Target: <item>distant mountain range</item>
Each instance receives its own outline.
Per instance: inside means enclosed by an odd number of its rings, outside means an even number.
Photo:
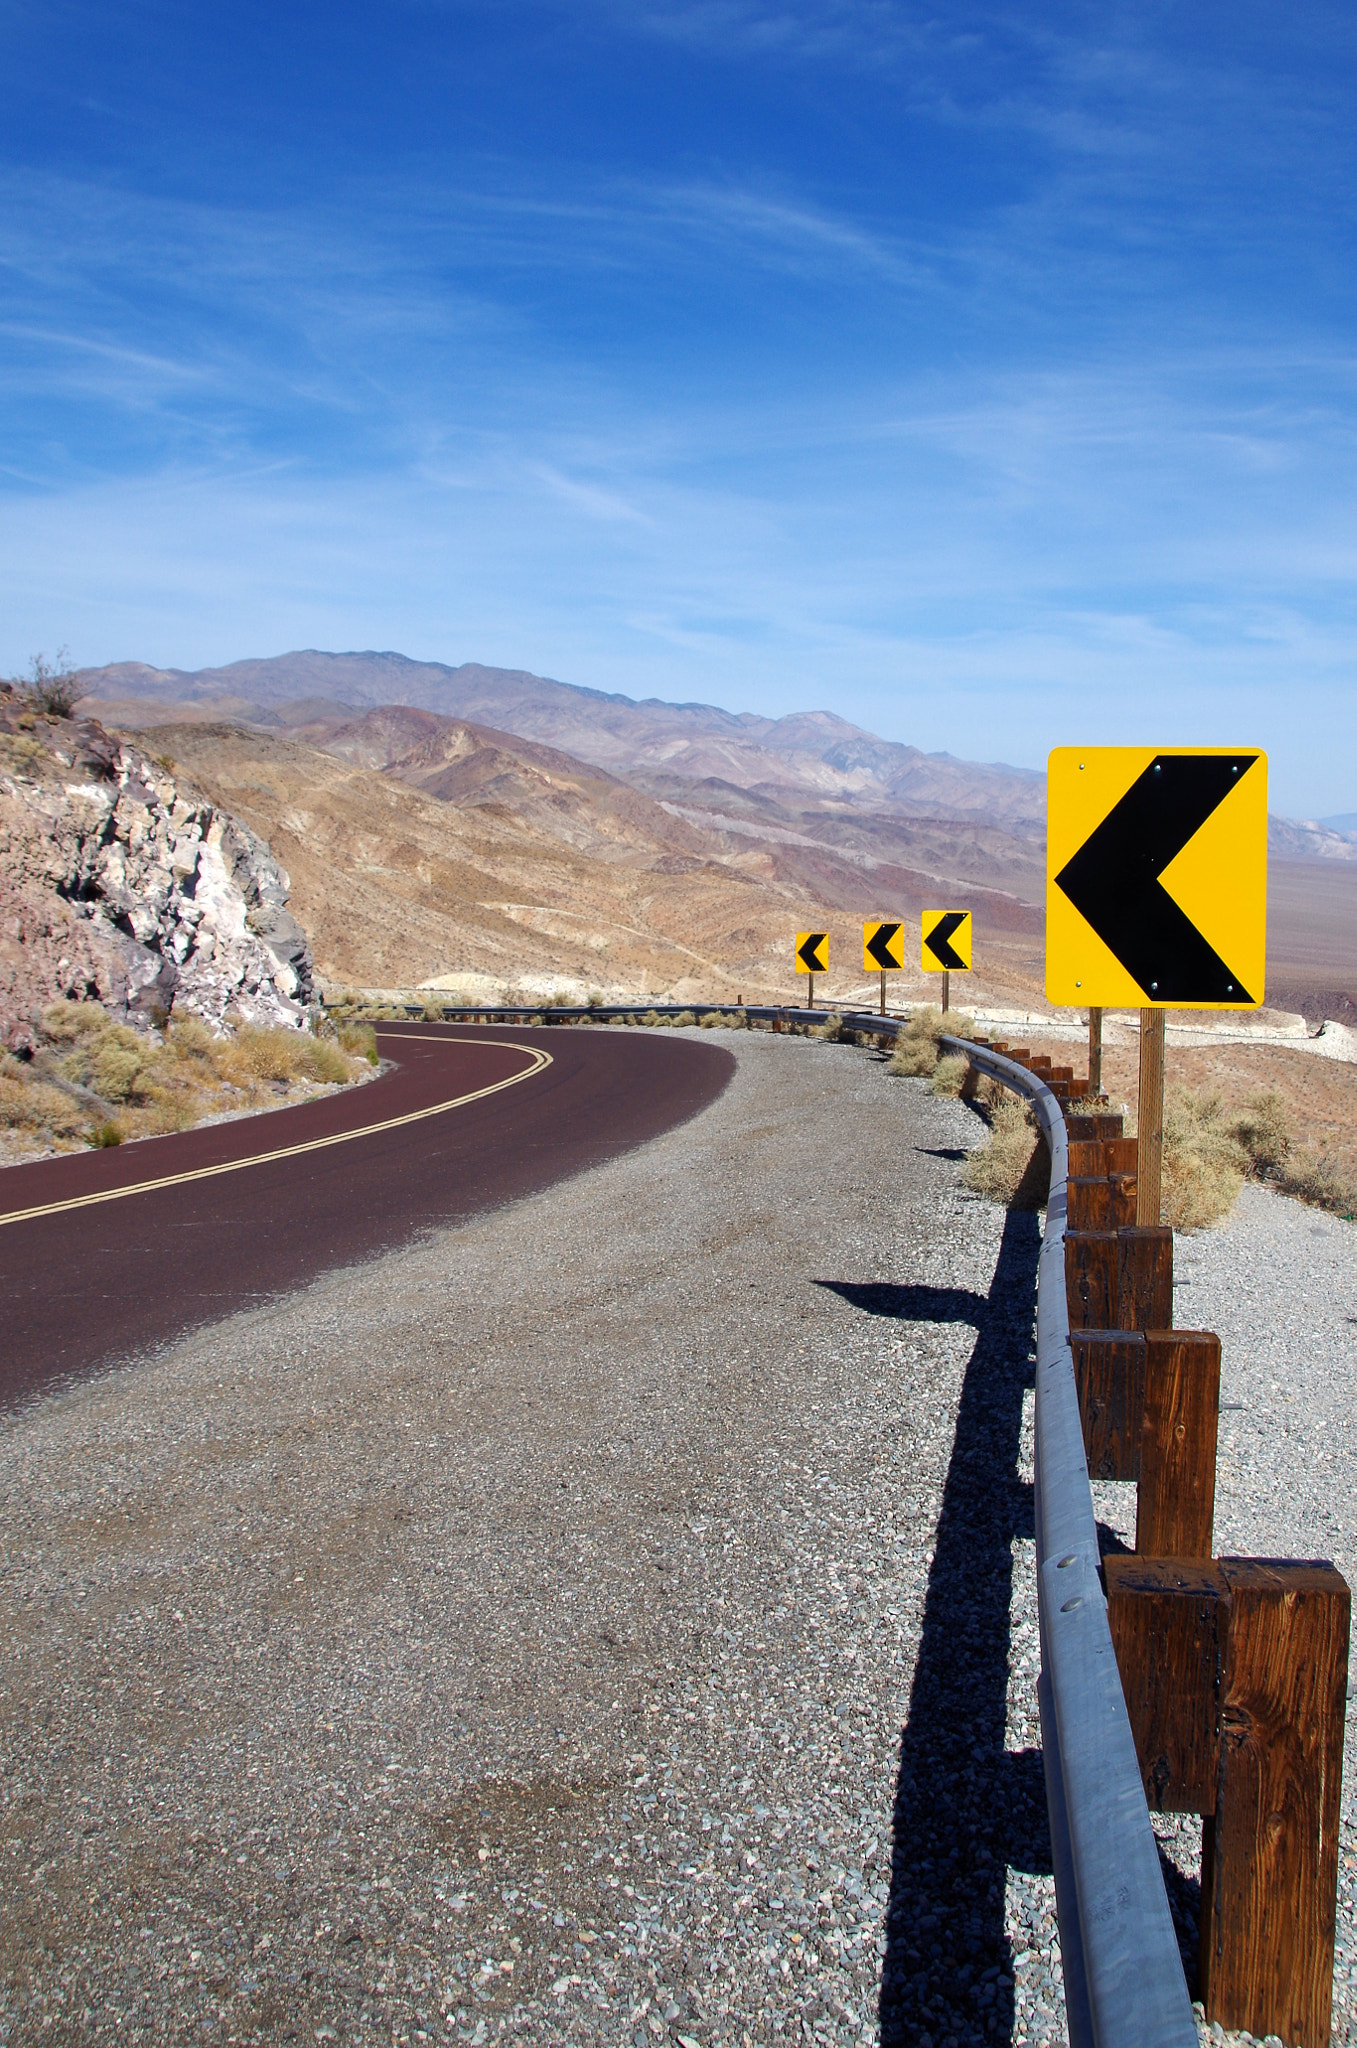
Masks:
[[[539,742],[633,781],[644,777],[660,796],[702,781],[779,804],[824,801],[848,807],[963,818],[1040,829],[1044,819],[1044,777],[1028,770],[970,763],[879,738],[826,711],[771,719],[707,705],[641,701],[511,670],[417,662],[395,653],[334,654],[306,651],[189,673],[126,662],[80,674],[90,697],[131,716],[223,715],[291,726],[314,714],[392,705],[420,708]]]
[[[799,840],[854,858],[882,858],[978,879],[1038,901],[1046,794],[1043,774],[1000,764],[970,762],[878,737],[825,710],[772,719],[704,704],[643,700],[471,662],[454,668],[389,652],[332,653],[307,650],[196,671],[165,670],[132,661],[80,672],[91,704],[103,718],[131,726],[227,719],[285,731],[334,732],[357,713],[388,706],[414,709],[542,745],[621,779],[700,826],[765,842]],[[1284,861],[1357,861],[1357,812],[1316,821],[1272,818],[1270,852]]]

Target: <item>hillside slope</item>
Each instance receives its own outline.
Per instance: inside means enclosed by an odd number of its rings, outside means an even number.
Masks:
[[[316,720],[310,735],[201,723],[156,728],[154,742],[267,839],[288,867],[294,908],[310,935],[319,971],[328,983],[400,988],[459,978],[474,994],[515,988],[530,996],[597,988],[709,1001],[743,992],[784,999],[796,990],[788,968],[791,935],[804,919],[820,919],[834,936],[832,988],[862,986],[860,918],[920,907],[938,893],[935,879],[895,863],[848,858],[831,848],[706,831],[625,784],[558,753],[484,728],[387,707],[356,721]],[[995,974],[1030,982],[1040,915],[1012,898],[989,892],[977,899],[978,922],[990,935]]]

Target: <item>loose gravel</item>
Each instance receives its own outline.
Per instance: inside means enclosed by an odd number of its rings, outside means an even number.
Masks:
[[[0,1926],[0,2040],[676,2043],[1057,2042],[1065,2037],[1036,1720],[1030,1476],[1031,1303],[1038,1228],[963,1191],[959,1162],[980,1133],[971,1113],[850,1046],[714,1032],[739,1058],[726,1094],[687,1126],[549,1192],[210,1328],[165,1352],[7,1419],[0,1429],[5,1657],[0,1673],[5,1914]],[[1354,1326],[1344,1226],[1273,1203],[1326,1232],[1324,1298],[1349,1290],[1328,1360],[1281,1345],[1258,1370],[1295,1391],[1290,1437],[1227,1413],[1218,1526],[1231,1545],[1260,1549],[1240,1502],[1284,1524],[1266,1547],[1300,1553],[1298,1519],[1352,1515],[1351,1434],[1336,1359],[1350,1375]],[[1220,1231],[1179,1251],[1194,1321],[1222,1330],[1230,1379],[1238,1316],[1241,1242],[1265,1313],[1272,1291],[1250,1243]],[[1334,1489],[1321,1483],[1301,1404],[1324,1388]],[[1345,1955],[1351,1950],[1352,1832],[1344,1839]]]

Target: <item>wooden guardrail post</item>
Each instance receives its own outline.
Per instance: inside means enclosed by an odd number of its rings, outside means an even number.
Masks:
[[[1211,1557],[1218,1433],[1221,1345],[1214,1332],[1146,1331],[1135,1550],[1138,1555],[1184,1558]]]
[[[1071,1344],[1090,1476],[1138,1483],[1135,1554],[1180,1559],[1211,1557],[1219,1406],[1220,1344],[1213,1332],[1097,1330],[1072,1331]]]
[[[1259,2035],[1274,2034],[1295,2048],[1327,2048],[1331,2015],[1340,1795],[1350,1615],[1350,1590],[1332,1564],[1240,1559],[1205,1562],[1108,1556],[1104,1563],[1111,1631],[1149,1804],[1161,1810],[1204,1814],[1199,1975],[1206,2018]]]
[[[1106,1231],[1067,1231],[1065,1242],[1068,1310],[1071,1329],[1169,1329],[1173,1321],[1172,1231],[1166,1227],[1146,1228],[1134,1226]]]

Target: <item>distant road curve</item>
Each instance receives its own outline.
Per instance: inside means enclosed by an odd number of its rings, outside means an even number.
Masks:
[[[729,1053],[705,1040],[662,1037],[646,1031],[411,1024],[378,1025],[378,1048],[394,1069],[367,1085],[295,1107],[114,1149],[73,1154],[0,1170],[0,1290],[5,1338],[0,1354],[0,1406],[4,1407],[181,1334],[189,1328],[281,1295],[315,1278],[537,1190],[643,1142],[694,1114],[720,1095],[735,1065]]]

